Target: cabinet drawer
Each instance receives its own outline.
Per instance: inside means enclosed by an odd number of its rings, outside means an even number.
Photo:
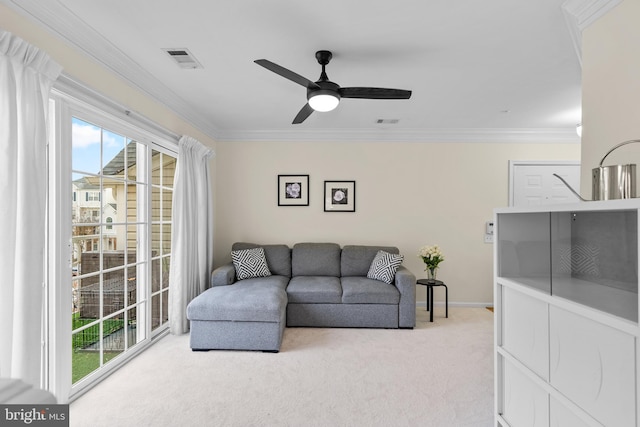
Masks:
[[[563,427],[567,426],[576,427],[590,427],[590,425],[588,424],[564,406],[554,398],[550,398],[550,427]]]
[[[548,304],[510,288],[503,288],[502,313],[502,347],[546,381],[548,381],[549,351],[548,326]]]
[[[635,426],[635,405],[636,401],[635,378],[635,338],[623,332],[554,306],[550,310],[550,384],[604,425],[619,426]]]
[[[511,426],[536,427],[549,427],[549,398],[547,393],[539,387],[525,375],[507,361],[505,361],[503,378],[504,384],[504,403],[502,416]]]

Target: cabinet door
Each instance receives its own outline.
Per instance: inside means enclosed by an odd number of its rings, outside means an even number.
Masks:
[[[537,374],[548,382],[549,352],[548,325],[548,304],[517,291],[509,288],[503,288],[502,317],[502,347]]]
[[[594,424],[588,424],[568,409],[555,399],[551,397],[550,402],[550,427],[589,427]]]
[[[504,403],[502,416],[511,426],[526,427],[549,427],[549,398],[547,393],[533,382],[529,378],[505,360],[504,367]]]
[[[635,405],[636,401],[635,378],[635,338],[620,331],[559,308],[552,306],[550,310],[550,384],[604,425],[620,427],[627,426],[635,426]]]

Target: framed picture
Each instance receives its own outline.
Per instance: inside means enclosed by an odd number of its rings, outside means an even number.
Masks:
[[[278,206],[309,206],[309,175],[278,175]]]
[[[355,181],[324,181],[324,212],[355,212]]]

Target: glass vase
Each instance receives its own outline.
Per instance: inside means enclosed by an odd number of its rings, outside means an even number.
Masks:
[[[437,268],[428,268],[427,271],[427,276],[428,280],[433,281],[435,282],[436,278]]]

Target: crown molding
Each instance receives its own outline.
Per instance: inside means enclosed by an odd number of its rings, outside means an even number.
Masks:
[[[51,32],[70,44],[119,77],[126,83],[136,88],[154,100],[166,106],[185,121],[214,139],[217,139],[218,129],[212,125],[210,120],[194,109],[183,99],[147,71],[140,66],[92,28],[86,24],[71,11],[59,2],[55,0],[0,0],[17,12],[36,21]]]
[[[623,1],[621,0],[566,0],[562,6],[563,10],[575,17],[577,26],[580,31],[582,31],[607,13]]]
[[[607,13],[623,1],[621,0],[566,0],[562,5],[562,9],[569,32],[577,55],[580,63],[582,65],[581,53],[582,45],[582,31]]]
[[[442,142],[509,143],[581,143],[574,129],[535,128],[511,129],[470,128],[468,129],[436,129],[394,130],[390,133],[385,130],[347,129],[335,129],[323,131],[280,130],[272,131],[243,131],[223,132],[218,140],[222,142],[336,142],[414,142],[433,143]]]

